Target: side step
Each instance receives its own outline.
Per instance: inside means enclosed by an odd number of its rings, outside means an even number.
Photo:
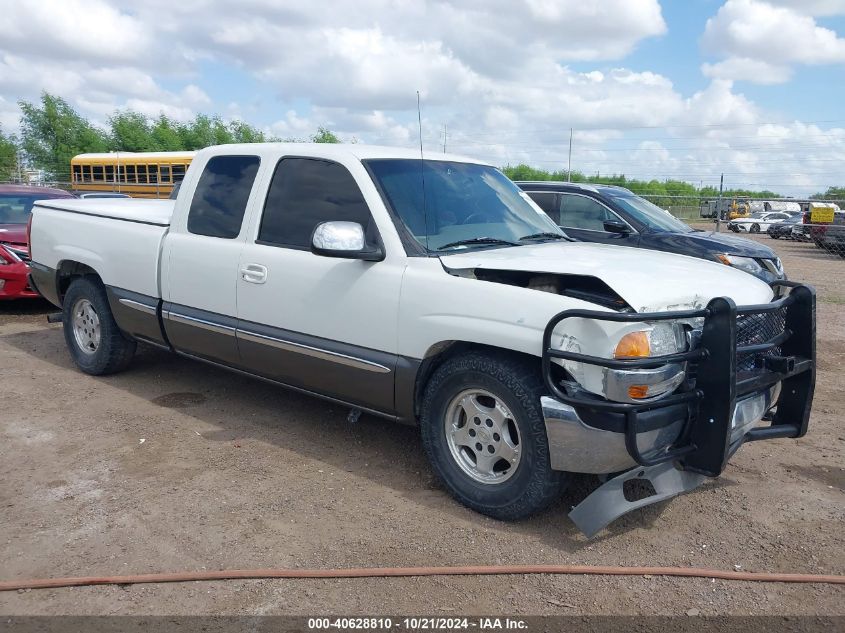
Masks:
[[[568,516],[587,537],[591,538],[619,517],[633,510],[670,498],[698,487],[706,479],[705,475],[677,469],[673,463],[666,462],[654,466],[635,468],[607,481],[594,491],[571,511]],[[644,480],[652,484],[655,494],[633,501],[626,499],[624,492],[624,483],[636,480]]]

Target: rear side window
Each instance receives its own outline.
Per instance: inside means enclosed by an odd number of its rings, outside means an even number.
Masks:
[[[195,234],[230,239],[237,237],[240,231],[247,203],[257,172],[260,160],[257,156],[217,156],[208,161],[201,176],[192,201],[188,216],[188,232]]]
[[[284,158],[277,166],[268,193],[258,237],[259,242],[296,248],[310,248],[312,233],[318,224],[328,221],[350,221],[360,223],[366,230],[369,242],[373,241],[370,213],[359,187],[348,170],[340,164],[317,159],[297,158]]]

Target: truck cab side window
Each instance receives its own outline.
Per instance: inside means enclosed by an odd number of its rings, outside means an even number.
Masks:
[[[312,233],[318,224],[328,221],[350,221],[362,224],[367,234],[368,242],[375,242],[374,225],[370,220],[370,212],[361,192],[350,172],[342,165],[324,160],[301,158],[285,158],[278,163],[269,189],[258,236],[258,242],[294,248],[310,249]]]
[[[229,239],[237,237],[240,231],[248,199],[259,167],[260,159],[256,156],[218,156],[210,159],[203,170],[191,203],[187,225],[189,233]]]

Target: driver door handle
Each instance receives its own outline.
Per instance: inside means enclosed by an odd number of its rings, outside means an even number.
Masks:
[[[250,263],[252,264],[245,264],[240,270],[241,278],[248,283],[261,284],[265,283],[268,273],[267,267],[259,264]]]

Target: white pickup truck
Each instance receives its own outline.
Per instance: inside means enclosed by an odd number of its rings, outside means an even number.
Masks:
[[[52,200],[36,203],[31,222],[32,283],[44,297],[61,308],[67,347],[81,370],[98,376],[127,368],[139,341],[348,405],[352,420],[362,411],[420,426],[424,450],[449,491],[466,506],[499,519],[515,519],[540,510],[556,498],[572,472],[600,474],[607,480],[569,514],[584,532],[591,535],[628,510],[684,492],[719,474],[743,441],[804,435],[807,428],[815,375],[815,298],[811,288],[784,282],[773,288],[748,274],[723,265],[671,254],[572,241],[499,170],[469,158],[357,145],[257,144],[211,147],[196,154],[176,201],[102,200]]]

